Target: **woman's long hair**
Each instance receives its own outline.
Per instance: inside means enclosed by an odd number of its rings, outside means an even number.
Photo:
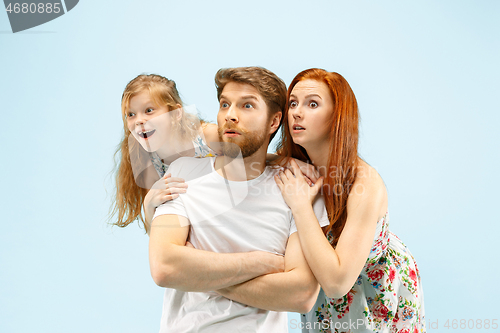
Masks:
[[[358,150],[358,126],[359,118],[357,102],[354,94],[348,83],[340,74],[333,72],[328,72],[322,69],[312,68],[301,72],[295,76],[288,89],[287,96],[287,106],[284,114],[281,141],[278,145],[278,154],[285,158],[293,157],[305,161],[311,162],[306,150],[292,141],[288,120],[288,112],[290,95],[295,85],[302,80],[313,80],[325,83],[329,90],[334,104],[329,123],[330,132],[329,139],[329,156],[322,190],[324,197],[330,225],[322,229],[326,235],[331,232],[331,243],[335,248],[347,219],[347,200],[352,186],[356,178],[357,172]]]
[[[182,101],[177,90],[175,82],[159,75],[153,74],[146,75],[141,74],[128,83],[123,93],[121,105],[124,128],[124,135],[114,155],[116,160],[117,155],[120,154],[120,160],[116,176],[116,198],[109,216],[110,220],[117,214],[119,219],[112,224],[120,227],[124,227],[128,225],[139,217],[146,230],[146,226],[142,211],[142,205],[148,189],[138,186],[136,182],[143,183],[139,179],[135,179],[130,157],[139,159],[141,146],[136,140],[129,140],[131,133],[128,128],[126,116],[129,106],[131,98],[145,91],[149,92],[153,102],[159,106],[166,106],[171,111],[177,109],[177,104],[183,105]],[[174,125],[178,130],[182,139],[191,140],[199,133],[199,120],[194,115],[183,112],[180,120],[174,117],[176,122]]]

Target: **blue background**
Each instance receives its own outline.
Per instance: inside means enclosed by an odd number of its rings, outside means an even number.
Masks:
[[[499,117],[500,2],[491,0],[461,1],[285,1],[256,1],[239,3],[232,1],[108,1],[84,0],[62,17],[27,31],[12,35],[6,12],[0,12],[0,87],[1,131],[0,332],[158,332],[164,291],[154,284],[148,268],[148,238],[136,223],[124,229],[108,227],[105,220],[113,197],[112,156],[121,138],[120,97],[127,82],[140,73],[157,73],[175,80],[186,104],[195,104],[205,118],[215,121],[218,108],[213,78],[220,67],[259,65],[270,69],[289,83],[297,72],[313,66],[341,73],[350,83],[359,101],[361,116],[360,154],[382,174],[388,188],[392,230],[409,246],[419,265],[425,293],[426,318],[444,332],[456,331],[443,328],[447,319],[499,319],[497,280],[499,272],[495,257],[498,250]]]

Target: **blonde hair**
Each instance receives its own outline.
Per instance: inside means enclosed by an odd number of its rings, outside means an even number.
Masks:
[[[138,185],[135,178],[131,162],[131,156],[139,156],[141,147],[139,143],[135,140],[130,140],[130,147],[129,144],[129,137],[131,133],[127,125],[127,112],[129,109],[131,99],[135,96],[145,91],[149,92],[151,98],[156,105],[161,107],[164,106],[170,111],[178,109],[178,105],[183,105],[174,81],[159,75],[153,74],[141,74],[129,82],[125,88],[122,97],[121,105],[122,117],[124,127],[124,135],[115,153],[121,155],[116,176],[116,197],[109,216],[110,221],[117,214],[119,219],[112,224],[121,227],[127,226],[139,217],[146,230],[146,226],[142,211],[143,202],[148,190]],[[199,134],[201,121],[195,115],[179,110],[183,113],[180,119],[172,116],[172,125],[181,140],[193,140]]]

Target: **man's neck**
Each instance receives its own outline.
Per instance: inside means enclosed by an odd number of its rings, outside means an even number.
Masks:
[[[225,156],[216,157],[214,168],[223,177],[231,181],[248,181],[256,178],[262,174],[266,166],[266,150],[260,149],[252,155],[243,159],[239,158],[232,158]]]

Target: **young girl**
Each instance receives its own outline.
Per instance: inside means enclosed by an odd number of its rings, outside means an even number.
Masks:
[[[302,249],[310,267],[322,288],[312,311],[302,316],[306,332],[425,332],[423,295],[419,272],[415,260],[406,246],[388,230],[389,221],[387,195],[384,183],[378,173],[358,156],[358,111],[356,99],[348,83],[341,75],[318,69],[309,69],[298,74],[288,88],[288,108],[284,113],[282,137],[279,152],[284,158],[292,157],[311,162],[316,166],[321,176],[314,186],[309,186],[293,161],[291,162],[293,170],[283,171],[275,178],[285,200],[292,210],[297,227]],[[321,229],[312,210],[312,201],[320,190],[324,195],[330,222],[328,227]]]
[[[124,135],[116,153],[120,153],[121,157],[116,178],[116,200],[111,215],[118,213],[118,221],[113,224],[124,227],[139,217],[148,233],[150,223],[156,207],[186,191],[187,186],[182,179],[174,178],[166,172],[169,164],[179,157],[184,156],[205,157],[219,154],[211,148],[210,143],[219,142],[216,125],[201,121],[195,116],[185,111],[174,81],[159,75],[151,74],[149,75],[139,75],[128,83],[123,93],[121,105],[124,128]],[[143,202],[144,206],[145,218],[141,214]]]

